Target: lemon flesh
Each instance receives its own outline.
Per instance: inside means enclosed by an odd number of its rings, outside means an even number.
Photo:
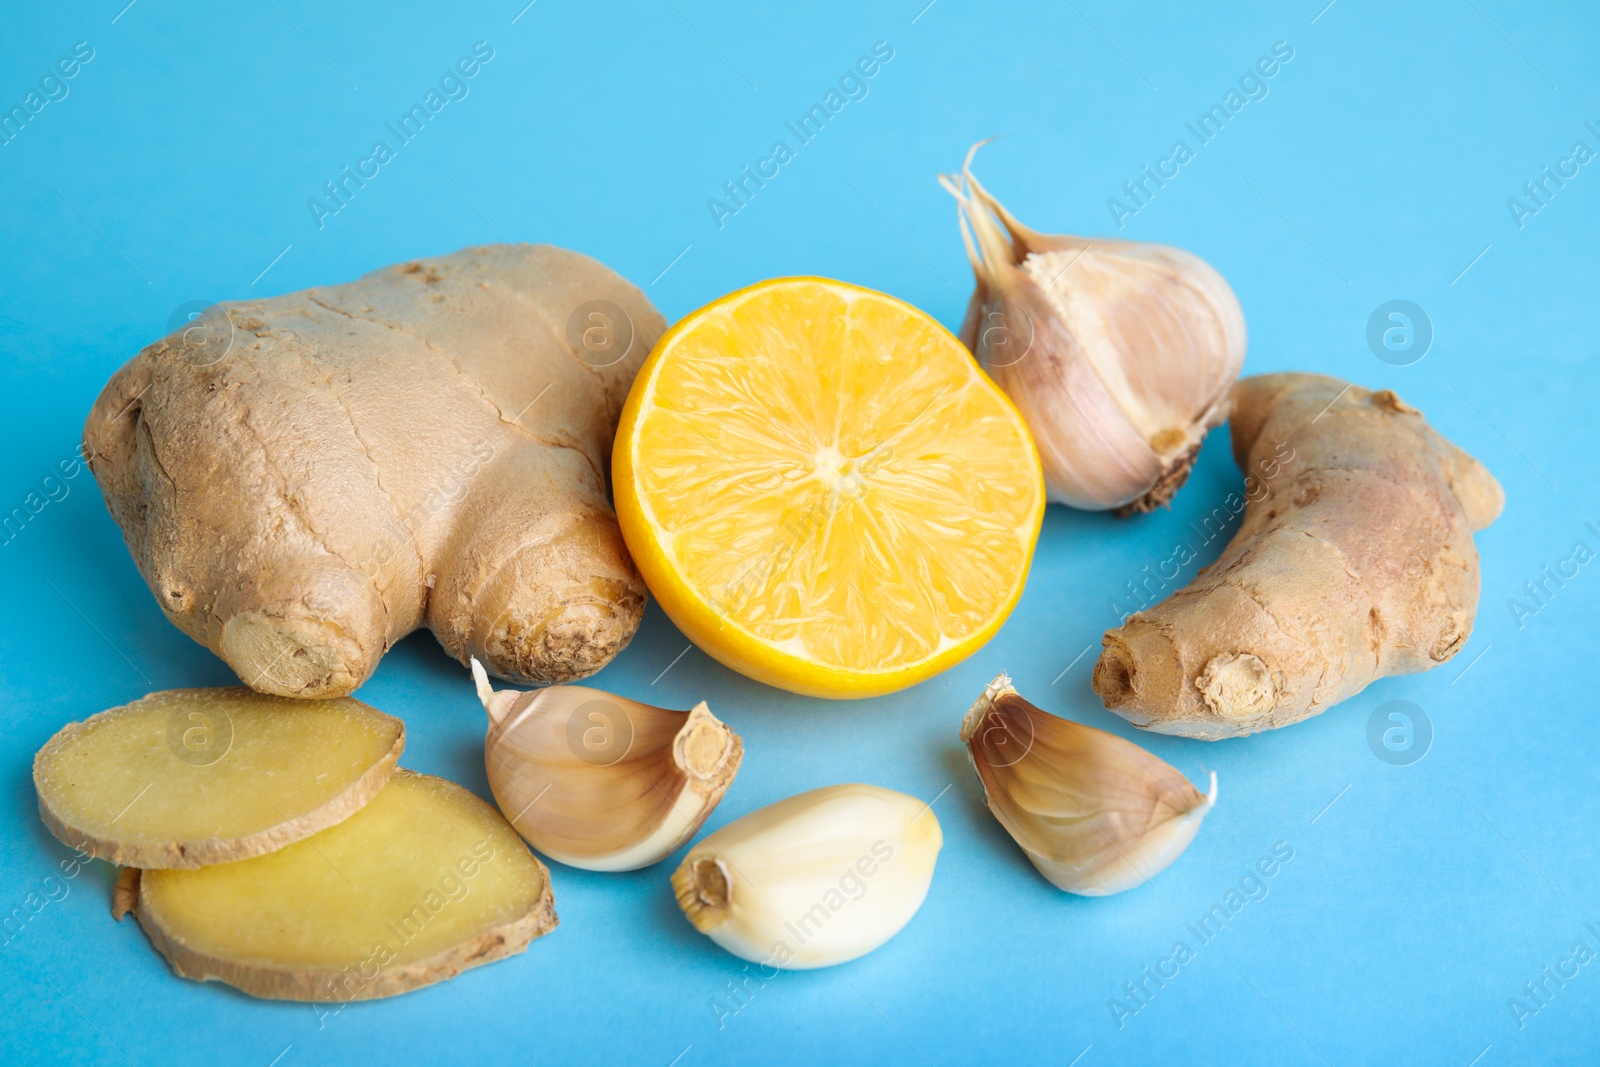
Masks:
[[[825,278],[775,279],[734,293],[686,317],[661,339],[639,374],[622,415],[612,462],[618,515],[628,547],[654,595],[674,622],[709,655],[752,678],[798,693],[828,697],[869,697],[905,688],[966,658],[996,632],[1021,595],[1046,502],[1039,460],[1021,417],[956,338],[920,310],[883,294]]]

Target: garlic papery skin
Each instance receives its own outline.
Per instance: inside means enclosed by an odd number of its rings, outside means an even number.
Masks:
[[[1188,846],[1217,797],[1217,775],[1211,773],[1209,793],[1203,795],[1177,770],[1139,746],[1106,732],[1049,714],[1019,696],[1004,673],[991,683],[965,716],[960,734],[982,783],[990,810],[1051,884],[1080,896],[1105,896],[1139,886],[1171,864]]]
[[[487,775],[498,806],[519,833],[540,853],[559,862],[592,871],[626,871],[657,863],[688,842],[722,798],[738,770],[742,755],[741,737],[710,713],[704,701],[688,712],[663,709],[587,687],[555,686],[529,692],[494,691],[480,663],[472,661],[474,679],[491,723],[484,745]]]
[[[971,174],[972,148],[961,176],[941,176],[941,182],[958,200],[958,219],[977,282],[960,337],[1021,411],[1039,448],[1050,500],[1089,510],[1147,511],[1166,503],[1183,483],[1206,432],[1227,418],[1229,389],[1240,374],[1247,345],[1243,312],[1229,285],[1211,265],[1184,250],[1155,244],[1040,234],[1020,224]]]
[[[748,814],[702,840],[689,852],[671,879],[680,906],[695,927],[736,957],[776,968],[813,969],[853,960],[884,944],[907,924],[927,896],[943,834],[929,804],[905,794],[870,785],[844,784],[808,791]]]

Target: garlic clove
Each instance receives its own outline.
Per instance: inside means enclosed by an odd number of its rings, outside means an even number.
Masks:
[[[858,958],[885,943],[908,923],[926,896],[943,836],[929,805],[917,798],[871,785],[845,784],[808,791],[748,814],[702,840],[687,855],[671,879],[680,906],[695,927],[733,955],[767,966],[795,969],[826,967]]]
[[[960,337],[1019,407],[1039,447],[1051,500],[1082,508],[1144,511],[1162,505],[1181,487],[1205,434],[1227,418],[1229,390],[1242,368],[1247,338],[1243,314],[1229,285],[1213,267],[1185,250],[1155,244],[1040,234],[1021,224],[974,177],[969,166],[979,145],[970,150],[961,176],[941,176],[941,183],[958,201],[958,219],[977,282]]]
[[[1213,771],[1208,794],[1202,794],[1176,769],[1138,746],[1112,734],[1046,713],[1021,697],[1003,673],[991,683],[966,714],[960,733],[984,788],[988,807],[1045,877],[1057,887],[1084,896],[1105,896],[1139,886],[1172,863],[1188,846],[1217,797],[1217,779]]]
[[[698,830],[730,786],[743,756],[740,736],[710,713],[704,701],[688,712],[663,709],[587,687],[555,686],[529,692],[493,690],[481,665],[472,660],[474,679],[491,723],[484,746],[488,780],[499,807],[519,833],[541,854],[571,866],[598,871],[626,871],[657,863],[685,844]]]

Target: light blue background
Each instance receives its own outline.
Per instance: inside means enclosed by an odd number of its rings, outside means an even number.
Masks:
[[[1221,798],[1188,853],[1147,887],[1105,900],[1074,899],[1046,885],[990,816],[955,734],[962,710],[998,670],[1050,711],[1133,737],[1088,688],[1092,657],[1122,584],[1161,560],[1241,482],[1218,433],[1171,511],[1127,521],[1051,507],[1023,602],[998,638],[959,667],[904,693],[864,703],[828,703],[775,692],[721,668],[687,643],[653,605],[637,638],[595,684],[673,707],[705,699],[746,737],[745,768],[709,828],[799,790],[864,780],[933,800],[947,840],[927,903],[905,932],[861,962],[777,978],[719,1027],[710,1003],[742,969],[681,919],[666,881],[673,864],[613,877],[552,866],[561,927],[522,955],[399,999],[349,1007],[334,1017],[174,979],[134,923],[108,920],[109,867],[90,866],[0,949],[0,1056],[8,1062],[254,1065],[375,1062],[880,1063],[1591,1063],[1600,1057],[1600,962],[1590,963],[1519,1030],[1506,1003],[1600,922],[1595,704],[1600,563],[1591,563],[1519,627],[1506,603],[1583,540],[1598,548],[1595,391],[1600,164],[1590,164],[1519,230],[1505,202],[1600,121],[1593,6],[1470,0],[1194,4],[981,4],[968,0],[769,5],[670,0],[612,3],[337,4],[277,0],[206,4],[9,4],[0,38],[0,100],[10,106],[79,40],[96,56],[0,155],[0,381],[8,401],[0,505],[17,508],[72,451],[97,390],[188,301],[244,298],[346,280],[384,263],[505,239],[555,242],[595,255],[642,286],[670,320],[733,288],[776,274],[822,273],[886,290],[957,326],[972,286],[949,198],[933,180],[988,135],[978,173],[1023,219],[1046,231],[1108,232],[1107,202],[1279,40],[1295,58],[1120,234],[1189,247],[1215,264],[1235,286],[1251,327],[1248,372],[1309,368],[1396,390],[1500,477],[1510,503],[1479,538],[1484,594],[1477,629],[1460,657],[1430,674],[1386,680],[1310,723],[1237,742],[1136,738],[1198,781],[1215,769]],[[0,550],[11,621],[0,629],[1,912],[11,913],[68,854],[37,822],[30,756],[60,725],[158,688],[231,683],[228,669],[161,619],[87,473]],[[423,632],[394,650],[359,696],[408,721],[406,765],[485,789],[481,714],[465,673]],[[881,39],[895,56],[853,102],[721,231],[704,203]],[[305,204],[480,39],[496,57],[343,211],[318,230]],[[1106,1006],[1279,841],[1295,853],[1255,901],[1120,1030]],[[1426,308],[1437,336],[1424,360],[1394,368],[1367,349],[1368,314],[1396,297]],[[1433,721],[1432,751],[1411,767],[1381,763],[1365,741],[1369,715],[1389,699],[1410,699]]]

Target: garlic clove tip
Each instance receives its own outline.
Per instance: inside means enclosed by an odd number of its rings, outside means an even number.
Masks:
[[[500,724],[522,693],[508,690],[498,691],[493,689],[485,669],[475,656],[470,658],[470,665],[477,694],[491,720],[491,726]]]
[[[730,763],[738,763],[734,756],[742,750],[741,738],[712,715],[706,703],[702,700],[689,713],[689,718],[673,740],[673,760],[678,769],[691,778],[703,784],[719,784],[723,776],[731,776]]]
[[[1010,676],[1002,671],[986,687],[965,715],[960,732],[960,739],[964,742],[969,742],[997,698],[1008,692],[1015,692]]]
[[[476,657],[470,657],[470,667],[479,699],[487,706],[494,695],[494,691],[491,685],[484,667]]]

